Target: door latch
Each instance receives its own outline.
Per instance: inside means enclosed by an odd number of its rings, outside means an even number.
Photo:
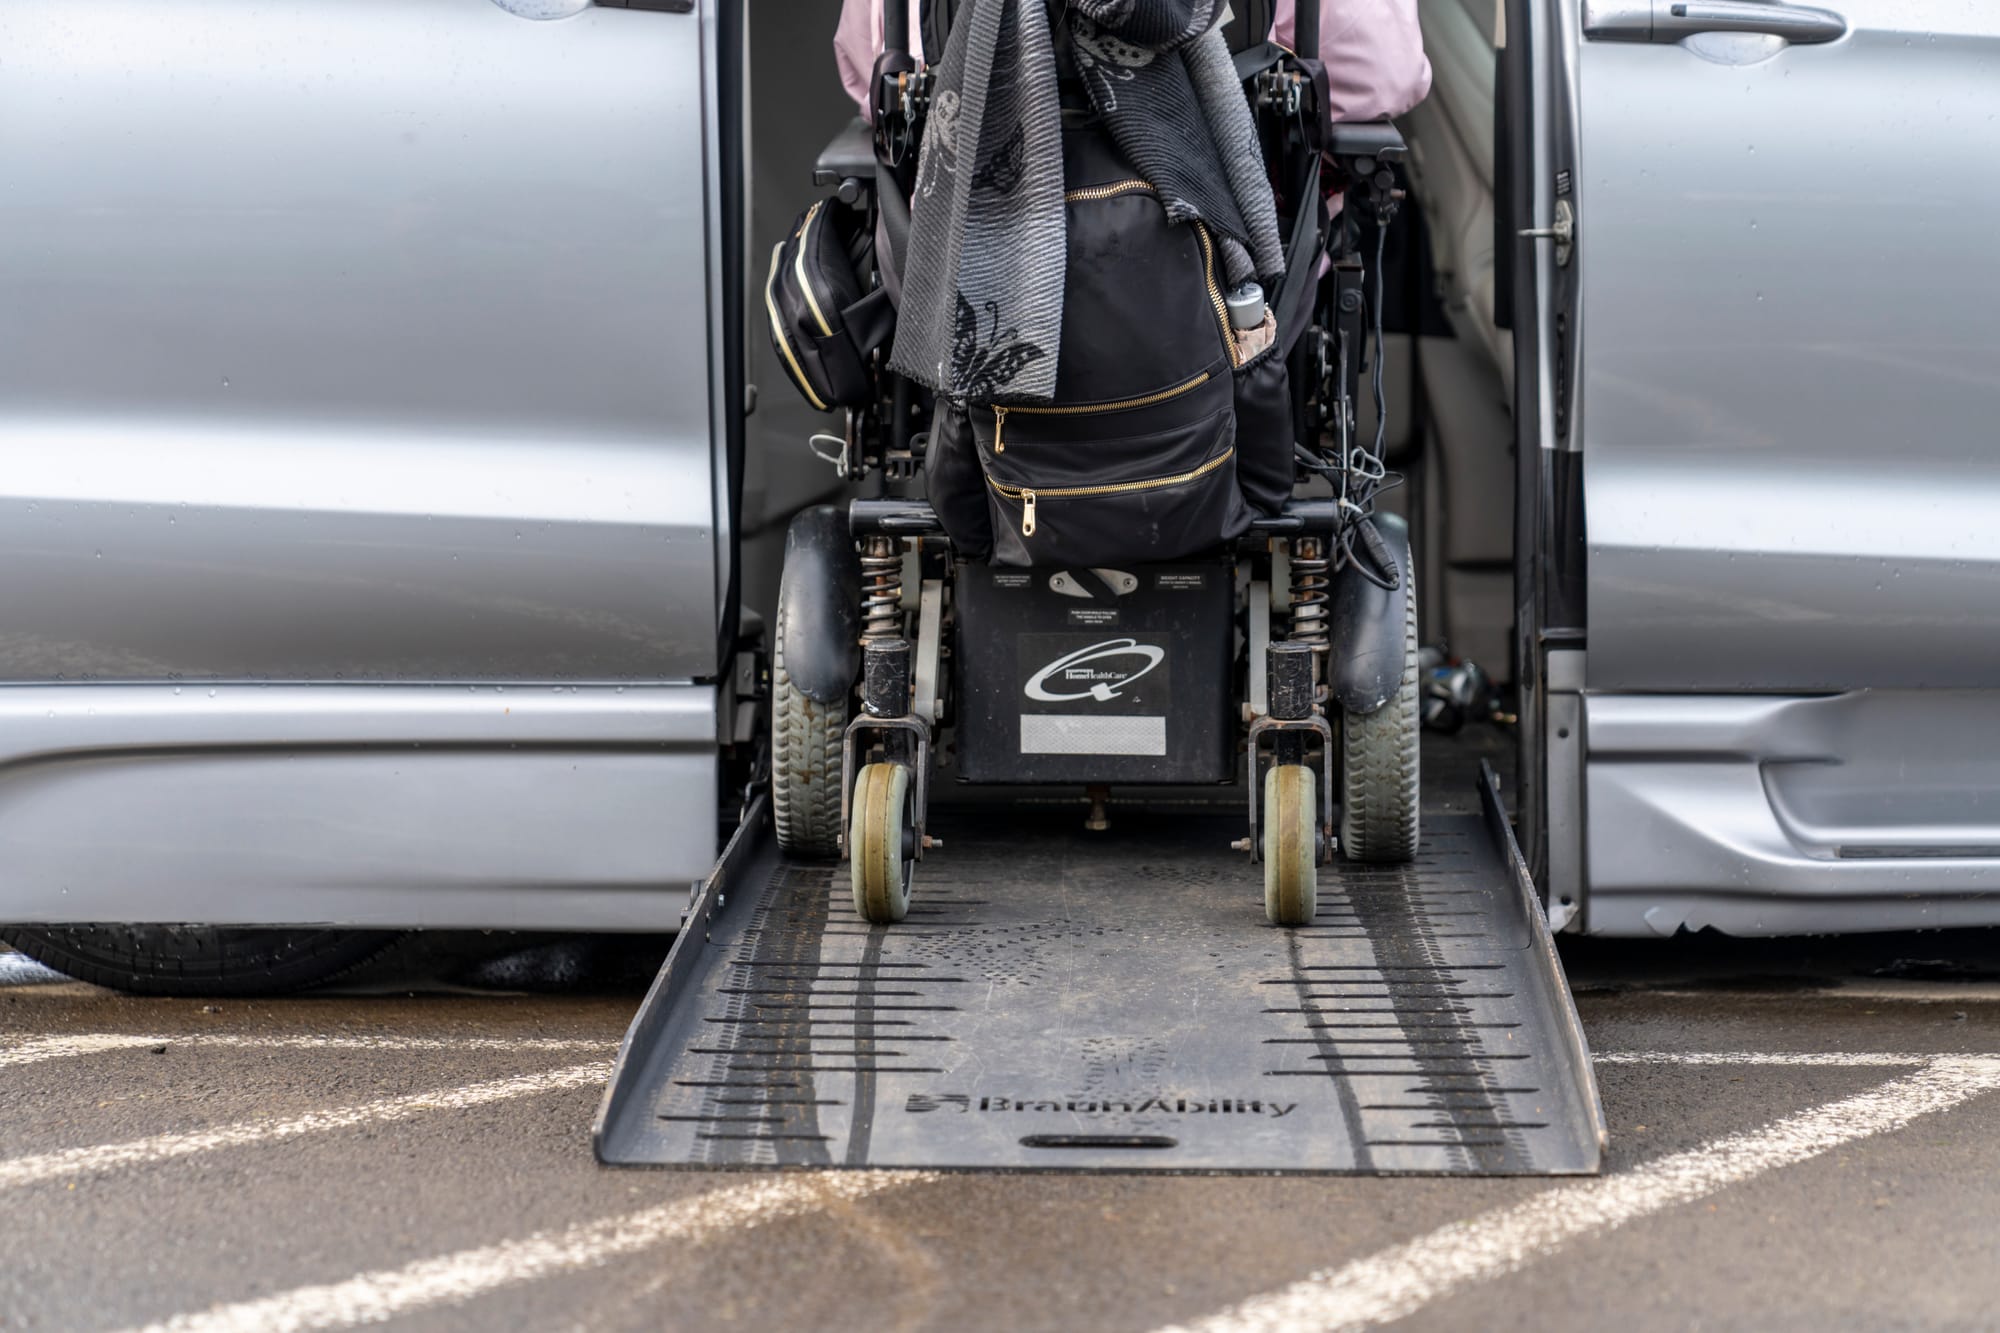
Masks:
[[[1558,198],[1555,203],[1553,224],[1549,227],[1523,229],[1518,232],[1519,237],[1537,239],[1552,239],[1555,243],[1555,258],[1559,267],[1567,267],[1571,260],[1575,236],[1575,214],[1568,198]]]

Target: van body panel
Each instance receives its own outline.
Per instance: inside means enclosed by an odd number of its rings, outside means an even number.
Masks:
[[[6,866],[5,919],[26,922],[198,922],[215,925],[335,923],[345,926],[670,931],[715,856],[717,693],[712,686],[558,687],[45,685],[0,687],[0,862]]]
[[[1587,696],[1590,929],[1595,934],[1662,934],[1711,926],[1736,935],[2000,925],[2000,756],[1990,739],[2000,732],[2000,691],[1855,691],[1834,696]]]
[[[1834,43],[1790,46],[1759,34],[1708,34],[1671,45],[1588,38],[1579,44],[1583,139],[1577,252],[1583,279],[1582,405],[1588,542],[1589,688],[1600,691],[1794,691],[1994,685],[2000,639],[2000,449],[1990,423],[2000,387],[2000,254],[1990,235],[2000,204],[2000,10],[1940,0],[1842,0],[1849,34]]]
[[[560,22],[533,22],[483,0],[174,0],[14,0],[0,24],[0,493],[0,680],[369,680],[690,679],[715,676],[716,572],[701,16],[592,7]]]
[[[719,121],[717,2],[685,14],[528,0],[9,0],[0,19],[0,666],[0,917],[10,921],[670,931],[716,853],[724,696],[718,646],[724,397],[715,331],[727,296],[713,243],[728,182],[712,164]]]

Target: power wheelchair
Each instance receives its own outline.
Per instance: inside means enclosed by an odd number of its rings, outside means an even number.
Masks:
[[[1227,547],[1169,565],[1087,569],[999,568],[963,558],[913,482],[924,466],[932,402],[925,390],[885,370],[886,347],[872,353],[867,404],[846,410],[842,431],[813,436],[813,452],[876,494],[800,513],[788,533],[773,648],[772,800],[780,844],[792,855],[847,858],[856,911],[877,925],[904,918],[917,865],[943,845],[928,832],[932,790],[943,767],[960,783],[1083,789],[1090,827],[1104,827],[1109,788],[1243,785],[1247,834],[1233,845],[1262,867],[1266,914],[1278,926],[1313,921],[1319,867],[1335,860],[1411,861],[1418,845],[1419,717],[1416,589],[1406,527],[1373,509],[1388,477],[1380,448],[1381,241],[1402,197],[1394,172],[1406,149],[1391,124],[1329,124],[1324,73],[1316,60],[1258,42],[1235,52],[1278,199],[1289,270],[1272,303],[1287,350],[1297,480],[1292,498]],[[815,172],[880,256],[893,252],[928,107],[929,75],[908,56],[902,5],[888,5],[886,52],[876,67],[874,125],[858,119],[822,152]],[[1359,438],[1359,397],[1371,377],[1379,432],[1373,442]],[[1317,5],[1300,5],[1298,49],[1317,51]],[[1328,184],[1343,203],[1330,217]]]

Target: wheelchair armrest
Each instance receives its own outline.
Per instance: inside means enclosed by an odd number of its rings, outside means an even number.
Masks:
[[[1326,151],[1337,159],[1373,158],[1382,161],[1396,162],[1407,158],[1407,146],[1398,128],[1390,121],[1336,123],[1332,125]]]
[[[818,185],[836,184],[850,178],[873,181],[876,163],[872,128],[867,120],[856,116],[823,149],[815,162],[814,183]]]

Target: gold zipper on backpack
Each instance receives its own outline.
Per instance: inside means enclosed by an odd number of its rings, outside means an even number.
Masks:
[[[1147,395],[1105,403],[1055,406],[993,406],[995,420],[994,453],[1004,452],[1004,422],[1009,413],[1032,415],[1081,415],[1104,414],[1150,406],[1176,398],[1205,384],[1211,377],[1211,372],[1204,372],[1175,386]]]
[[[778,277],[783,247],[781,243],[773,247],[771,267],[765,290],[765,300],[774,338],[795,382],[812,405],[820,411],[829,411],[829,407],[813,390],[792,348],[789,334],[784,327],[775,303],[774,290]]]
[[[1082,486],[1033,488],[1008,486],[989,477],[987,482],[999,494],[1022,503],[1021,533],[1024,537],[1033,536],[1037,527],[1037,498],[1076,498],[1142,491],[1173,486],[1197,479],[1219,468],[1234,455],[1233,447],[1194,469],[1170,476],[1139,481]]]
[[[1238,346],[1221,289],[1215,275],[1213,244],[1206,227],[1197,221],[1195,228],[1202,247],[1205,279],[1211,304],[1218,319],[1219,325],[1232,366],[1241,365]]]
[[[812,205],[808,210],[796,235],[795,275],[799,285],[823,335],[831,336],[831,328],[818,303],[809,280],[804,262],[807,248],[806,238],[812,223],[826,201],[822,200]]]
[[[1135,178],[1065,191],[1064,202],[1096,201],[1136,192],[1154,193],[1154,187],[1147,181]]]

